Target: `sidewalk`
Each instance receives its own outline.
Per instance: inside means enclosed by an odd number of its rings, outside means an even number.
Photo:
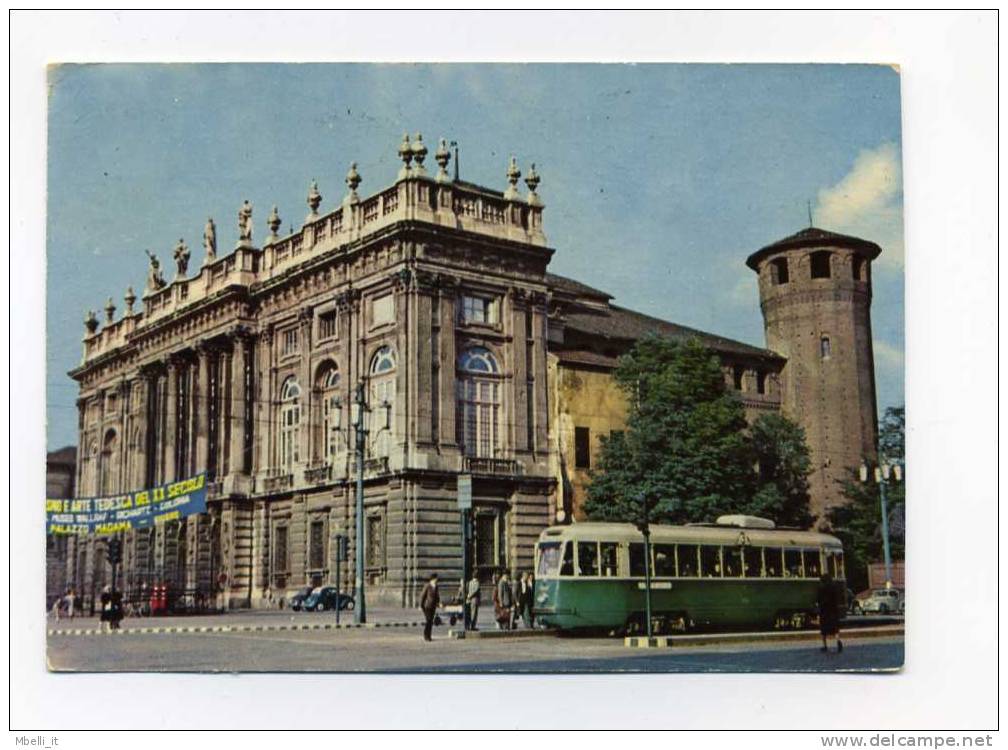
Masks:
[[[325,630],[364,628],[404,628],[423,627],[424,619],[419,609],[375,606],[367,609],[367,624],[354,625],[354,611],[341,611],[338,626],[335,612],[298,612],[287,609],[255,610],[232,610],[221,613],[198,615],[168,615],[152,617],[132,617],[122,620],[118,634],[262,632],[266,631]],[[62,618],[57,622],[50,613],[46,619],[48,635],[96,635],[102,633],[98,616]],[[492,606],[480,609],[478,625],[479,629],[496,630]],[[451,627],[448,615],[439,612],[443,628]],[[461,630],[462,624],[460,619],[454,627]]]

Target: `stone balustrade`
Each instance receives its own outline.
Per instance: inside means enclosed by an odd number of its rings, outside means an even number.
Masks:
[[[507,198],[501,193],[462,182],[443,182],[411,174],[402,178],[393,186],[360,201],[353,192],[336,210],[311,219],[298,231],[285,237],[269,237],[261,249],[242,244],[230,254],[207,262],[193,275],[179,277],[162,287],[144,292],[142,313],[129,315],[87,335],[84,340],[84,363],[128,343],[133,333],[195,304],[230,286],[248,287],[280,276],[306,260],[326,253],[346,251],[349,246],[400,221],[419,221],[542,247],[547,243],[541,227],[543,206],[536,196]]]

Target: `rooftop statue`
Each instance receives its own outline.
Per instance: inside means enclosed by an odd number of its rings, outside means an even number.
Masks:
[[[206,224],[203,235],[203,242],[206,254],[204,260],[204,264],[211,262],[216,258],[216,234],[215,225],[212,217],[209,217]]]
[[[174,251],[174,257],[177,267],[177,277],[185,277],[190,256],[190,252],[181,237]]]
[[[156,256],[148,250],[145,251],[150,260],[147,283],[147,291],[151,292],[159,290],[165,286],[165,281],[160,268],[160,264]]]
[[[243,245],[250,244],[252,239],[252,204],[246,199],[243,204],[238,213],[239,244]]]

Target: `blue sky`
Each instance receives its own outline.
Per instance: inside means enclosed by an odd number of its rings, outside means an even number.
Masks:
[[[340,201],[349,162],[357,161],[363,196],[393,183],[398,168],[397,147],[404,131],[422,132],[432,154],[440,136],[460,142],[462,178],[503,190],[508,157],[514,153],[524,171],[534,161],[540,174],[546,236],[556,252],[550,269],[606,290],[623,306],[758,345],[765,343],[754,275],[743,262],[754,249],[807,226],[807,202],[811,200],[816,226],[874,239],[884,250],[875,267],[872,317],[880,411],[903,402],[904,296],[899,74],[885,65],[178,65],[61,66],[49,72],[47,265],[47,437],[49,449],[76,442],[76,386],[65,374],[80,361],[84,313],[113,296],[120,317],[127,285],[141,293],[147,268],[145,248],[156,252],[172,278],[171,249],[182,236],[199,262],[202,228],[209,214],[218,222],[218,249],[227,252],[236,240],[235,212],[246,197],[255,205],[255,238],[262,239],[270,206],[277,204],[285,225],[300,226],[307,212],[306,192],[312,177],[318,180],[325,212]]]

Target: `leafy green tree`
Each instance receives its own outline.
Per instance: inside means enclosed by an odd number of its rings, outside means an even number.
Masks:
[[[805,528],[811,526],[813,518],[809,510],[810,499],[808,478],[811,468],[811,460],[803,428],[780,414],[766,414],[757,418],[750,428],[750,436],[755,454],[758,477],[756,491],[747,509],[748,513],[773,519],[778,525]]]
[[[695,339],[680,343],[651,334],[641,340],[621,360],[613,376],[630,403],[627,430],[603,441],[600,461],[587,492],[585,511],[592,520],[638,520],[642,514],[641,498],[647,498],[652,522],[674,523],[713,520],[720,514],[745,510],[739,506],[753,497],[755,486],[755,454],[746,431],[747,424],[741,402],[726,389],[719,359]]]
[[[828,510],[827,517],[832,531],[844,544],[847,575],[851,587],[857,590],[867,587],[867,565],[883,559],[883,547],[879,485],[871,478],[866,482],[861,482],[857,469],[852,468],[842,483],[843,494],[849,502]],[[905,411],[903,407],[889,407],[880,423],[879,438],[880,461],[904,463]],[[905,495],[903,482],[889,481],[887,485],[887,503],[888,507],[891,557],[895,560],[903,559],[905,546],[904,521]]]

